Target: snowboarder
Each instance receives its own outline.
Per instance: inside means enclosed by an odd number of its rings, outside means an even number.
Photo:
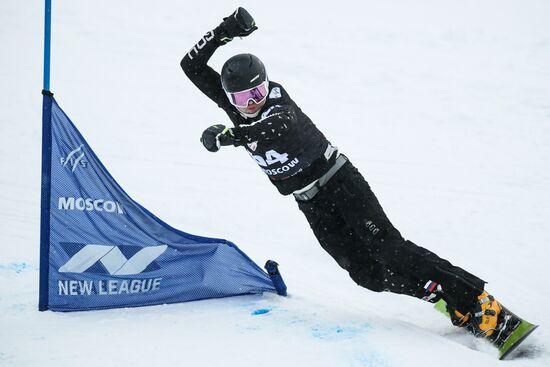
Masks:
[[[202,133],[201,142],[208,151],[217,152],[221,146],[243,146],[282,195],[293,195],[299,208],[303,212],[320,244],[350,276],[357,284],[376,292],[385,291],[413,296],[433,303],[444,300],[454,325],[467,327],[478,336],[495,338],[502,325],[501,305],[484,290],[485,281],[429,251],[404,238],[388,219],[368,184],[348,158],[332,145],[290,97],[282,85],[268,79],[264,65],[255,55],[239,54],[226,61],[220,75],[207,64],[217,48],[228,43],[235,37],[246,37],[257,29],[254,20],[245,9],[239,8],[208,33],[181,59],[181,67],[190,80],[207,96],[226,112],[234,126],[212,125]]]

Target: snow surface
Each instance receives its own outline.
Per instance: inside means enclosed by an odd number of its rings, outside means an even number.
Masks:
[[[190,233],[230,239],[260,264],[271,257],[279,262],[291,295],[284,298],[269,294],[142,308],[73,313],[38,312],[39,227],[43,5],[39,0],[1,0],[0,5],[0,107],[0,366],[365,366],[380,367],[436,365],[457,366],[550,366],[550,293],[548,287],[550,187],[550,3],[545,0],[518,1],[458,0],[300,2],[284,0],[274,2],[101,0],[91,1],[53,1],[52,92],[112,174],[132,197],[168,223]],[[283,83],[296,102],[365,175],[395,225],[408,238],[489,281],[487,289],[512,310],[541,326],[521,350],[528,358],[498,362],[493,349],[457,330],[428,304],[409,297],[374,293],[355,285],[320,247],[292,199],[280,197],[244,151],[230,148],[212,155],[197,140],[205,126],[228,122],[225,116],[184,77],[178,62],[197,40],[240,4],[249,8],[260,28],[254,35],[221,48],[210,63],[218,69],[230,55],[252,51],[265,61],[271,79]]]

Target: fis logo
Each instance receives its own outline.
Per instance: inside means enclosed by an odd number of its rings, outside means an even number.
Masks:
[[[87,167],[89,162],[85,159],[85,155],[83,151],[83,145],[80,145],[78,148],[74,149],[68,153],[66,157],[61,157],[60,160],[61,165],[66,168],[73,172],[79,167]]]
[[[115,246],[111,245],[81,244],[77,243],[61,243],[61,245],[70,258],[64,265],[59,268],[59,272],[64,273],[87,273],[109,275],[130,275],[153,271],[161,268],[155,261],[159,256],[165,252],[168,246],[166,245],[143,247],[138,246],[122,245]]]

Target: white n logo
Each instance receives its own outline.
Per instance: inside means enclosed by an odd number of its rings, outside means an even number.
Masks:
[[[107,270],[112,275],[129,275],[141,273],[157,258],[167,249],[167,245],[145,247],[133,255],[131,258],[127,259],[117,246],[101,245],[95,245],[91,244],[85,246],[72,257],[59,269],[59,272],[63,272],[82,273],[99,261]]]

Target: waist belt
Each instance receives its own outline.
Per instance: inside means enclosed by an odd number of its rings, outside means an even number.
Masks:
[[[296,200],[302,201],[306,201],[310,200],[316,196],[322,187],[326,185],[328,182],[337,172],[348,160],[344,155],[340,154],[337,158],[333,166],[323,175],[317,180],[300,190],[294,192],[293,194]]]

